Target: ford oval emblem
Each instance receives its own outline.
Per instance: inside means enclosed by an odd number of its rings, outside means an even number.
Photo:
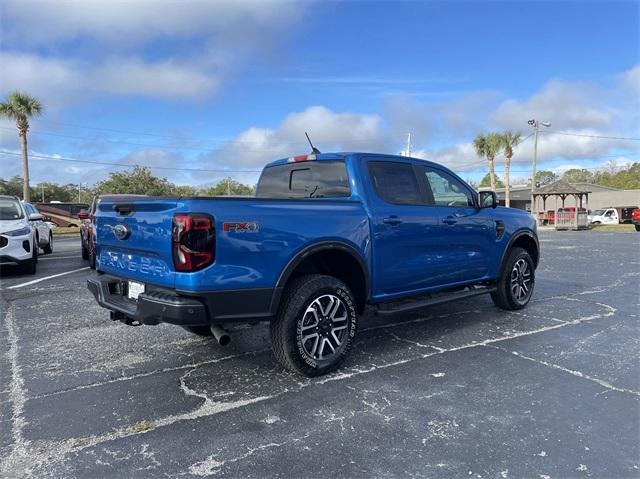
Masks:
[[[130,235],[131,232],[129,228],[126,224],[122,223],[115,225],[112,230],[115,237],[119,240],[123,240],[127,239]]]

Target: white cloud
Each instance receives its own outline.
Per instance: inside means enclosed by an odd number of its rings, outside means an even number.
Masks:
[[[504,101],[490,117],[491,122],[501,128],[520,129],[529,119],[534,118],[540,121],[551,121],[555,127],[562,129],[601,128],[607,128],[611,126],[615,116],[615,109],[605,101],[608,93],[603,87],[595,84],[577,82],[573,83],[555,80],[546,84],[540,92],[525,100],[511,99]]]
[[[619,79],[623,87],[627,88],[634,93],[635,97],[634,99],[636,104],[637,105],[640,100],[640,64],[619,75]]]
[[[207,74],[190,65],[181,65],[172,60],[155,63],[147,63],[135,58],[127,59],[113,59],[94,69],[90,74],[88,80],[88,85],[95,85],[104,92],[127,95],[137,95],[160,98],[185,97],[193,99],[213,93],[220,84],[220,79],[212,74]]]
[[[41,44],[48,45],[52,42],[62,42],[79,39],[99,41],[120,49],[135,48],[141,43],[146,43],[162,38],[188,39],[203,35],[208,37],[250,35],[256,30],[273,30],[299,19],[302,7],[294,2],[284,1],[198,1],[186,3],[175,0],[145,0],[123,1],[93,0],[8,0],[3,2],[3,34],[5,41],[22,44]]]
[[[266,163],[275,159],[308,152],[310,148],[304,134],[308,132],[315,146],[323,151],[358,150],[373,151],[383,148],[385,143],[381,126],[381,119],[378,115],[362,114],[346,112],[336,113],[323,106],[312,106],[301,112],[289,113],[277,128],[250,128],[241,133],[232,141],[207,156],[207,160],[219,165],[231,165],[235,167],[261,167]]]
[[[12,52],[0,52],[1,78],[3,90],[10,91],[16,89],[27,91],[42,100],[49,109],[57,109],[73,103],[87,101],[100,94],[136,95],[159,98],[198,98],[213,93],[219,85],[221,79],[212,74],[206,74],[196,67],[188,64],[179,64],[172,60],[160,62],[144,62],[135,58],[112,58],[99,65],[89,66],[77,61],[50,57],[46,58],[35,54],[23,54]]]
[[[302,16],[309,2],[209,1],[184,2],[169,0],[142,0],[117,2],[100,0],[64,0],[55,2],[47,0],[9,0],[2,3],[2,38],[5,51],[0,58],[3,92],[16,88],[25,89],[49,100],[53,108],[100,94],[135,95],[164,99],[177,98],[195,99],[214,94],[223,80],[229,77],[250,57],[269,58],[278,42]]]

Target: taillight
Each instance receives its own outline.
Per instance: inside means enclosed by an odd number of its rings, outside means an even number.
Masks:
[[[214,222],[211,216],[204,214],[177,214],[173,217],[172,230],[172,246],[174,266],[177,271],[197,271],[211,264],[215,257],[215,237]]]

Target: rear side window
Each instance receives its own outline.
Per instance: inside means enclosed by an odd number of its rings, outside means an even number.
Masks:
[[[391,162],[369,162],[369,170],[372,183],[377,194],[381,199],[388,203],[395,204],[424,204],[412,164]]]
[[[351,194],[346,167],[343,161],[305,161],[274,166],[265,168],[257,186],[256,197],[265,198],[312,198],[335,197],[349,197]]]

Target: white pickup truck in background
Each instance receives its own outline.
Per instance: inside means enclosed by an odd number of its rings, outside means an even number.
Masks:
[[[588,216],[590,224],[609,224],[632,223],[632,210],[639,208],[636,206],[626,206],[624,207],[608,207],[595,210]]]
[[[590,215],[589,220],[591,224],[619,224],[619,216],[617,210],[614,208],[595,209]]]

